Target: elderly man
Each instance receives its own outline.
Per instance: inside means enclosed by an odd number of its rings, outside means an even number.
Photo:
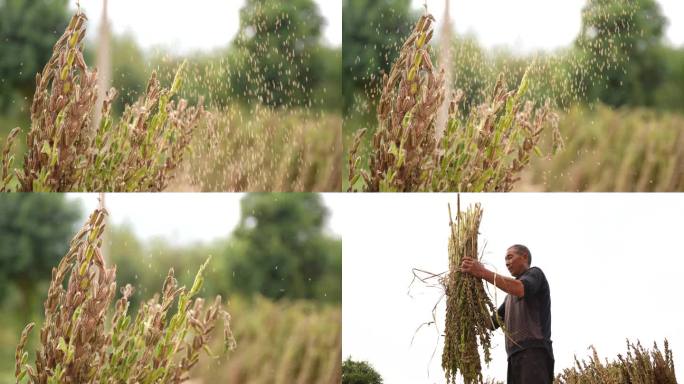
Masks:
[[[514,278],[501,276],[487,269],[479,261],[467,257],[462,261],[461,270],[475,277],[485,280],[508,293],[503,304],[498,308],[497,313],[493,318],[493,330],[503,324],[506,335],[505,345],[508,358],[508,384],[552,384],[554,361],[551,338],[551,330],[550,293],[548,281],[540,268],[531,266],[531,253],[526,246],[517,244],[508,248],[505,259],[507,268]]]

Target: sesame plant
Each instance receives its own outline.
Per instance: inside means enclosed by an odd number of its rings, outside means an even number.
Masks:
[[[602,363],[595,348],[591,346],[592,354],[588,361],[578,361],[575,357],[575,366],[563,370],[556,378],[554,382],[558,384],[620,384],[624,383],[639,384],[673,384],[677,383],[675,375],[672,352],[669,348],[668,341],[664,340],[664,348],[662,352],[654,342],[652,351],[646,350],[638,341],[635,345],[627,340],[627,356],[618,355],[618,359],[610,362],[607,359]]]
[[[419,20],[400,50],[399,57],[383,80],[383,86],[377,108],[378,126],[372,139],[370,157],[366,168],[362,163],[358,151],[365,129],[357,132],[350,147],[349,168],[349,191],[510,191],[529,161],[532,152],[542,153],[537,145],[544,130],[550,126],[554,140],[554,151],[563,145],[557,129],[557,116],[548,101],[540,106],[524,99],[529,86],[528,69],[517,89],[508,90],[503,75],[499,76],[487,101],[466,116],[460,116],[459,105],[465,96],[461,89],[449,96],[449,112],[445,127],[435,127],[439,107],[446,101],[444,68],[438,71],[432,65],[430,41],[433,35],[433,16],[425,13]]]
[[[202,298],[195,297],[203,286],[203,273],[209,260],[200,267],[191,288],[179,287],[171,268],[163,286],[162,293],[143,303],[134,318],[128,313],[129,299],[134,292],[130,284],[121,289],[122,296],[117,300],[113,312],[110,305],[116,293],[116,266],[107,267],[101,251],[104,223],[107,213],[103,208],[93,212],[84,226],[74,237],[67,253],[52,271],[52,277],[44,307],[45,318],[40,333],[40,347],[36,352],[35,364],[28,363],[29,353],[24,350],[34,323],[28,324],[23,331],[15,355],[15,374],[17,383],[179,383],[189,379],[189,370],[198,363],[202,350],[213,356],[207,344],[219,317],[223,319],[225,349],[232,349],[236,345],[230,327],[230,315],[222,309],[220,296],[206,309]],[[171,310],[176,301],[175,312]]]
[[[0,191],[159,191],[165,188],[175,168],[180,164],[198,121],[204,112],[200,101],[198,106],[189,106],[186,100],[173,101],[173,97],[181,90],[184,73],[184,65],[179,66],[170,89],[162,87],[155,72],[153,73],[141,98],[132,105],[127,105],[118,122],[112,115],[111,105],[116,95],[115,89],[110,89],[102,105],[96,105],[97,93],[97,71],[88,68],[83,57],[83,40],[86,30],[86,17],[79,9],[55,45],[52,56],[41,73],[36,75],[36,89],[30,110],[31,126],[26,139],[27,151],[22,169],[12,168],[14,158],[10,154],[19,129],[15,128],[6,139],[2,159]],[[95,108],[100,108],[102,117],[99,126],[95,127],[91,122],[91,114]]]
[[[485,364],[491,362],[491,314],[496,310],[485,290],[482,280],[461,272],[460,267],[463,258],[468,257],[479,261],[478,250],[478,232],[483,211],[478,203],[463,212],[458,209],[455,223],[451,218],[451,209],[449,208],[451,234],[448,248],[449,258],[449,270],[447,276],[442,281],[446,298],[446,316],[444,332],[445,336],[442,358],[442,366],[448,383],[455,383],[459,372],[465,384],[483,383],[482,368],[479,347],[483,351]]]

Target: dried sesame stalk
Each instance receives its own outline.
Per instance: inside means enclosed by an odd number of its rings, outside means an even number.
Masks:
[[[31,128],[27,136],[27,150],[23,169],[14,169],[19,191],[159,191],[166,187],[172,171],[178,166],[203,111],[202,107],[188,107],[186,100],[175,102],[170,99],[181,89],[184,65],[180,67],[170,89],[162,89],[154,72],[144,96],[131,106],[127,106],[122,119],[116,123],[111,115],[111,104],[116,94],[113,88],[109,91],[103,105],[96,105],[97,93],[97,71],[88,68],[83,57],[83,40],[86,30],[86,16],[79,10],[73,17],[61,38],[57,41],[51,58],[41,73],[36,75],[36,90],[31,108]],[[99,127],[93,127],[90,120],[93,108],[102,108],[102,118]],[[11,182],[6,180],[3,172],[0,189],[7,189]],[[4,156],[2,170],[8,169],[12,161]],[[8,139],[7,147],[12,140]]]
[[[563,370],[556,378],[554,382],[558,384],[582,384],[586,383],[615,384],[629,383],[638,384],[649,384],[653,383],[664,384],[677,384],[675,373],[672,352],[669,348],[668,339],[664,339],[664,352],[662,352],[654,341],[652,350],[645,350],[638,340],[636,345],[627,340],[627,356],[619,354],[617,360],[602,362],[595,348],[591,346],[592,354],[588,361],[582,360],[581,362],[575,358],[575,366]]]
[[[451,103],[447,128],[439,146],[438,165],[430,184],[430,190],[455,191],[494,191],[501,192],[510,191],[519,179],[519,174],[528,165],[533,152],[542,155],[538,145],[545,128],[552,127],[554,153],[562,148],[563,142],[557,129],[558,116],[552,109],[549,101],[536,109],[532,101],[523,101],[529,85],[529,68],[523,76],[517,90],[506,91],[506,86],[502,74],[497,80],[490,100],[482,105],[465,120],[459,118],[457,107],[463,97],[462,90],[457,92]]]
[[[34,374],[33,369],[28,363],[28,352],[25,352],[24,349],[28,339],[29,334],[35,325],[34,323],[31,323],[26,326],[22,332],[19,343],[17,346],[15,356],[15,376],[18,382],[23,380],[27,373]]]
[[[11,190],[10,184],[13,176],[11,171],[14,160],[13,149],[17,135],[21,129],[17,127],[12,130],[7,137],[3,148],[1,161],[0,174],[0,192],[7,192]]]
[[[367,169],[358,169],[360,132],[350,153],[349,190],[374,191],[510,191],[528,162],[532,151],[540,152],[537,146],[542,132],[550,125],[553,129],[554,147],[560,148],[562,144],[557,128],[557,119],[548,102],[537,109],[532,102],[523,100],[529,86],[527,72],[516,90],[507,91],[502,75],[494,86],[491,99],[465,118],[458,116],[458,105],[464,96],[461,90],[450,96],[449,116],[442,139],[437,140],[435,122],[438,109],[445,99],[444,69],[436,71],[431,62],[429,42],[433,34],[433,17],[427,14],[422,16],[402,47],[398,59],[393,65],[389,76],[385,76],[377,113],[379,125],[371,143],[372,151]]]
[[[447,302],[445,326],[445,338],[442,359],[442,366],[448,383],[455,383],[459,371],[465,384],[481,383],[483,379],[478,345],[482,348],[485,363],[491,362],[491,316],[495,309],[484,288],[482,280],[460,272],[460,266],[463,258],[468,257],[479,261],[478,248],[478,232],[483,211],[478,203],[463,212],[457,212],[456,222],[451,221],[451,211],[449,207],[451,234],[449,244],[449,273],[443,281]]]
[[[145,94],[131,106],[127,106],[120,121],[116,124],[111,116],[111,104],[116,94],[114,88],[109,91],[103,104],[101,125],[95,134],[93,142],[94,150],[88,160],[90,167],[84,174],[84,186],[86,190],[127,191],[145,190],[160,191],[166,187],[173,171],[181,162],[200,118],[204,112],[200,102],[200,107],[189,107],[186,101],[181,99],[177,104],[170,100],[180,89],[184,73],[185,62],[177,70],[171,89],[162,89],[155,72],[148,83]]]
[[[184,287],[178,287],[171,269],[164,285],[161,304],[158,295],[142,305],[133,322],[128,314],[129,299],[134,289],[128,284],[122,291],[122,297],[117,301],[110,326],[105,326],[108,310],[116,292],[115,267],[107,268],[101,254],[102,237],[106,210],[95,210],[85,225],[72,240],[69,251],[53,271],[45,307],[45,319],[40,335],[41,348],[36,352],[35,368],[27,363],[27,355],[23,351],[32,323],[24,331],[17,349],[15,376],[19,382],[26,376],[30,383],[177,383],[188,379],[188,371],[198,362],[200,349],[208,350],[209,337],[219,316],[224,320],[227,347],[234,348],[235,342],[230,333],[229,315],[221,307],[221,299],[219,295],[211,307],[204,311],[202,298],[193,298],[200,290],[203,280],[202,274],[209,260],[198,271],[192,289],[187,293]],[[177,312],[170,321],[166,321],[168,310],[178,298]],[[67,274],[69,278],[65,290],[62,283]]]
[[[437,110],[444,99],[444,73],[435,74],[429,54],[429,42],[433,34],[432,25],[435,19],[430,15],[423,15],[402,47],[399,58],[392,67],[389,76],[384,76],[382,93],[377,110],[379,125],[372,142],[374,150],[370,158],[370,173],[362,172],[366,190],[374,191],[404,191],[411,190],[429,179],[435,147],[434,134],[434,121]],[[350,181],[358,179],[357,175],[350,170]]]

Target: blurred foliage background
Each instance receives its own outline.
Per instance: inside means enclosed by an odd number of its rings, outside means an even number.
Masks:
[[[450,43],[453,58],[447,69],[453,80],[452,89],[464,89],[467,98],[462,107],[466,112],[484,101],[500,73],[504,73],[507,84],[511,87],[519,82],[526,68],[532,66],[529,97],[538,104],[548,98],[558,107],[563,135],[569,151],[552,159],[536,158],[519,184],[517,190],[558,191],[684,191],[684,171],[682,139],[684,107],[684,47],[667,44],[664,34],[668,19],[656,0],[588,0],[583,8],[581,27],[573,43],[552,52],[518,53],[505,48],[485,49],[474,36],[453,34]],[[345,115],[343,126],[346,156],[354,132],[361,128],[369,128],[359,153],[367,153],[370,139],[377,125],[375,107],[383,73],[387,73],[413,23],[424,10],[412,8],[407,0],[343,0],[343,60]],[[433,41],[434,59],[439,64],[441,29],[439,24]],[[443,21],[443,9],[429,9],[440,25]],[[347,157],[344,158],[343,189],[347,187]],[[584,175],[582,182],[566,176],[571,173]],[[619,179],[606,183],[605,178]],[[615,134],[623,139],[614,141]],[[648,164],[640,161],[648,157]]]
[[[146,50],[141,47],[132,33],[108,35],[111,64],[111,86],[119,90],[113,109],[120,114],[144,92],[152,71],[156,71],[164,84],[170,84],[178,66],[187,59],[189,70],[181,96],[194,103],[203,98],[206,109],[212,113],[202,125],[212,127],[211,137],[204,131],[193,144],[194,154],[207,154],[203,149],[214,144],[212,152],[234,157],[234,147],[240,147],[241,164],[229,161],[222,173],[207,172],[206,163],[224,159],[204,157],[199,161],[189,161],[183,172],[188,174],[186,185],[173,185],[177,190],[225,190],[273,191],[272,186],[263,181],[247,183],[230,179],[230,175],[254,172],[255,168],[273,179],[278,169],[262,167],[260,163],[265,156],[279,163],[294,163],[299,157],[306,160],[292,167],[290,182],[276,190],[340,191],[340,170],[333,166],[342,157],[341,124],[342,99],[341,82],[342,48],[325,43],[322,32],[326,22],[314,0],[245,0],[239,11],[239,30],[232,39],[226,38],[226,46],[214,50],[180,54],[160,48]],[[30,127],[29,110],[35,86],[35,76],[48,61],[54,44],[63,32],[74,10],[69,7],[67,0],[12,0],[0,2],[0,139],[4,139],[12,128],[22,127],[24,136]],[[283,134],[258,137],[252,133],[264,131],[258,125],[266,121],[261,116],[274,114],[288,123],[280,129]],[[95,68],[98,45],[102,44],[97,30],[90,26],[85,41],[86,63]],[[16,149],[18,167],[23,163],[23,138]],[[272,148],[295,147],[289,153],[259,146],[259,142],[267,142]],[[307,131],[317,130],[315,134],[303,134],[294,128],[300,125],[310,127]],[[338,173],[332,178],[327,172],[329,168]],[[299,173],[308,173],[307,178],[298,178]],[[224,147],[214,146],[219,140]]]
[[[137,310],[140,303],[160,291],[169,268],[173,268],[181,285],[191,285],[197,269],[209,255],[214,256],[206,271],[202,297],[212,297],[218,294],[227,299],[239,348],[217,361],[206,358],[194,373],[207,382],[274,383],[290,383],[293,377],[302,383],[338,383],[341,369],[341,239],[329,234],[325,227],[329,211],[318,194],[255,194],[246,194],[240,202],[241,216],[234,232],[227,228],[225,237],[208,243],[174,245],[164,238],[140,239],[129,224],[109,225],[105,233],[103,249],[106,262],[117,266],[117,286],[133,285],[136,289],[131,301],[131,310]],[[72,237],[87,215],[78,200],[68,199],[65,195],[32,193],[0,195],[0,323],[0,383],[13,383],[14,351],[23,327],[28,321],[36,321],[40,327],[52,267],[59,263]],[[29,340],[31,349],[36,347],[36,335]],[[217,350],[221,337],[217,334]]]

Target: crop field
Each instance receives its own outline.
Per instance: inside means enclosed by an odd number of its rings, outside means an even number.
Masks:
[[[529,169],[528,188],[550,191],[623,191],[643,192],[684,190],[684,115],[676,113],[660,113],[645,108],[616,110],[601,106],[594,110],[575,108],[564,114],[560,121],[559,129],[564,136],[568,137],[566,151],[552,158],[535,158]]]
[[[360,20],[354,28],[370,25],[361,33],[350,27],[343,62],[345,71],[353,74],[354,86],[346,90],[345,97],[343,189],[359,191],[496,191],[519,190],[554,191],[682,191],[681,142],[684,109],[671,102],[684,96],[684,51],[663,39],[668,16],[655,1],[593,0],[583,5],[581,29],[570,45],[531,53],[517,53],[513,47],[485,49],[475,35],[456,34],[446,6],[443,13],[436,1],[418,10],[398,1],[393,10],[377,5],[377,16],[361,14],[352,1],[345,4],[347,12]]]
[[[525,102],[524,98],[529,86],[527,72],[523,76],[517,89],[508,90],[503,75],[499,76],[487,102],[461,119],[459,109],[464,96],[462,89],[447,96],[444,71],[437,72],[431,61],[429,43],[433,33],[434,16],[427,14],[421,17],[404,43],[389,76],[385,76],[377,111],[379,126],[373,137],[368,170],[363,166],[362,158],[356,154],[366,130],[359,130],[351,143],[349,157],[349,191],[356,189],[374,191],[508,191],[518,179],[517,175],[527,164],[533,151],[539,152],[537,145],[545,128],[555,126],[556,118],[548,102],[537,109],[532,101]],[[438,123],[438,113],[444,103],[448,105],[447,118]],[[553,130],[554,150],[563,145],[559,134]]]
[[[131,37],[113,35],[111,31],[93,31],[85,11],[78,5],[64,25],[55,21],[55,29],[42,37],[39,58],[46,51],[53,51],[44,61],[33,63],[39,73],[27,80],[24,61],[15,63],[22,71],[2,78],[5,82],[21,84],[22,88],[1,92],[0,127],[1,146],[0,191],[339,191],[341,187],[341,115],[336,103],[339,98],[339,49],[322,43],[321,26],[325,23],[314,0],[298,0],[300,4],[248,0],[241,7],[239,27],[235,37],[220,50],[182,55],[170,52],[143,51]],[[20,3],[3,5],[21,17]],[[52,47],[45,46],[52,38],[55,33]],[[274,32],[280,37],[275,40],[269,37]]]
[[[214,194],[168,194],[172,202],[192,205],[200,210],[223,210],[236,203],[241,207],[229,215],[246,218],[259,217],[259,225],[243,224],[210,241],[193,236],[194,240],[180,244],[161,236],[148,238],[125,221],[132,218],[134,224],[149,219],[153,211],[129,213],[117,201],[134,206],[140,202],[153,205],[154,194],[107,194],[110,208],[104,208],[104,193],[88,218],[82,219],[81,199],[60,194],[6,194],[0,201],[0,239],[5,243],[22,245],[0,249],[0,320],[4,325],[0,331],[0,383],[102,383],[119,382],[178,383],[182,382],[299,383],[338,383],[341,369],[341,241],[323,227],[328,208],[316,194],[223,194],[219,201]],[[297,228],[309,237],[295,242],[290,241],[292,228]],[[201,231],[211,230],[212,223],[194,222]],[[123,224],[115,224],[108,211],[125,218]],[[176,210],[176,219],[191,216]],[[213,201],[212,207],[203,206],[203,202]],[[200,214],[209,221],[211,214]],[[84,198],[97,198],[93,193]]]
[[[305,110],[276,111],[259,108],[248,110],[235,106],[223,112],[217,112],[207,116],[200,122],[197,136],[191,144],[187,160],[182,166],[176,181],[169,186],[168,191],[185,189],[207,191],[338,191],[341,187],[341,171],[340,166],[342,155],[341,132],[341,118],[337,115],[323,112],[315,116]]]
[[[341,309],[328,306],[319,306],[304,302],[275,303],[265,299],[258,299],[251,304],[242,300],[230,300],[230,310],[233,317],[231,324],[233,333],[240,344],[239,348],[228,357],[225,362],[219,365],[208,362],[197,368],[198,375],[205,383],[220,382],[232,382],[249,384],[264,383],[310,383],[339,384],[341,365]],[[219,345],[220,340],[214,342]]]

